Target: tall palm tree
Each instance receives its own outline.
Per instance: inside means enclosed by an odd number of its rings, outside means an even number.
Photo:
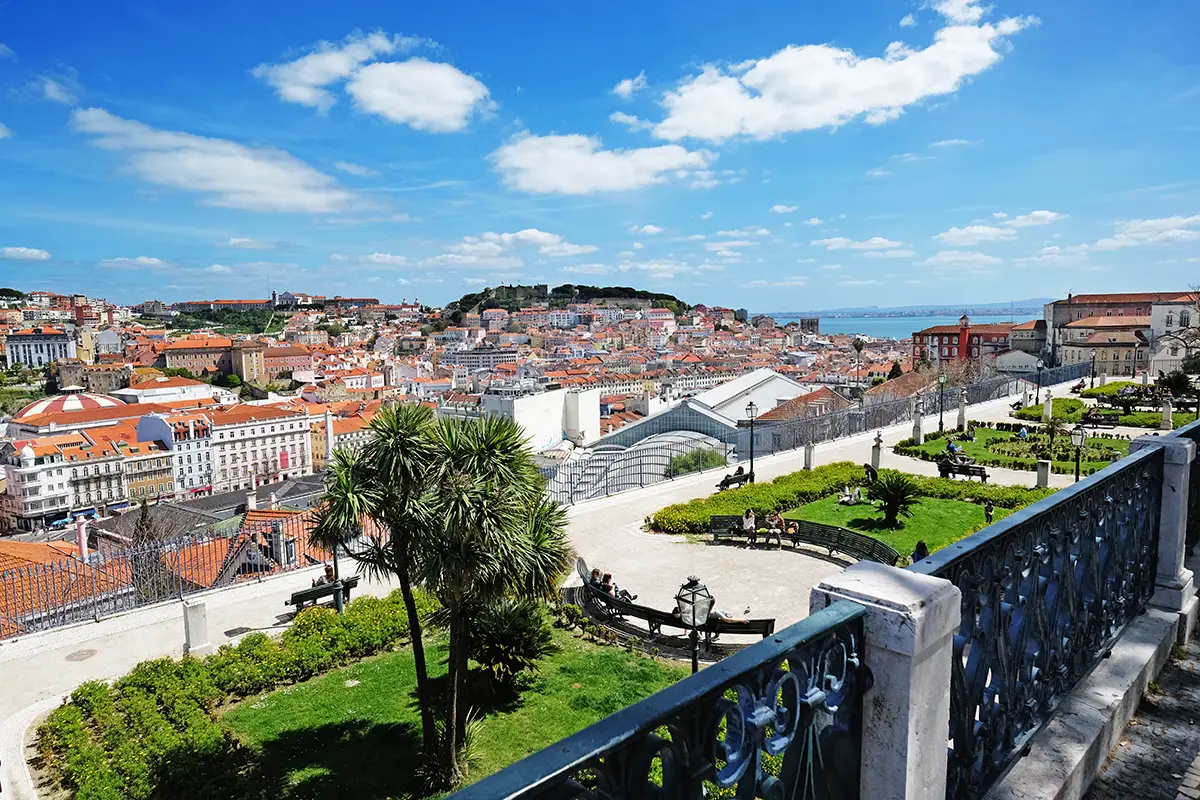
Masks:
[[[435,593],[445,609],[449,632],[448,684],[444,719],[443,762],[447,783],[454,786],[463,778],[457,753],[465,723],[462,692],[467,672],[467,634],[474,611],[504,597],[545,597],[554,592],[569,564],[569,549],[565,535],[565,511],[545,498],[544,485],[518,423],[498,416],[468,421],[441,419],[435,425],[436,450],[431,471],[430,513],[439,521],[438,534],[425,540],[419,571],[422,582]]]

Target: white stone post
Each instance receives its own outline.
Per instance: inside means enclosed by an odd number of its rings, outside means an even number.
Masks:
[[[863,711],[860,796],[865,800],[944,800],[946,789],[946,744],[949,726],[952,639],[960,625],[960,591],[945,579],[926,576],[864,560],[826,579],[810,593],[810,614],[840,600],[850,600],[866,607],[864,661],[874,677],[873,687],[863,697]]]
[[[811,442],[804,445],[804,470],[812,470],[814,466],[815,456],[815,445]]]
[[[968,394],[965,389],[960,392],[958,411],[957,429],[965,432],[967,423],[967,408]]]
[[[206,606],[203,601],[184,600],[183,605],[185,636],[185,654],[201,657],[210,654],[213,649],[209,641],[208,632]]]
[[[1162,418],[1160,424],[1160,430],[1170,431],[1174,429],[1172,404],[1169,398],[1163,401],[1162,412]]]
[[[913,422],[913,433],[912,437],[916,445],[920,445],[924,443],[922,427],[923,407],[923,401],[919,399],[914,401]]]
[[[1155,593],[1151,601],[1152,605],[1180,614],[1179,641],[1184,643],[1190,637],[1196,623],[1197,613],[1197,599],[1193,572],[1185,567],[1187,518],[1191,468],[1200,468],[1194,461],[1197,452],[1196,443],[1184,438],[1155,436],[1143,436],[1130,442],[1130,453],[1149,447],[1158,446],[1164,447],[1164,478],[1161,497],[1159,546]]]
[[[1037,473],[1036,486],[1039,488],[1046,488],[1049,486],[1051,471],[1051,461],[1044,459],[1037,460]]]
[[[1023,393],[1022,404],[1022,408],[1030,406],[1032,398],[1030,391],[1026,388]]]
[[[881,431],[878,430],[872,447],[871,460],[871,464],[874,469],[878,470],[880,467],[882,447],[882,436]]]
[[[1148,371],[1143,371],[1142,376],[1142,382],[1143,386],[1148,385],[1149,376]],[[1136,375],[1136,365],[1134,368]]]
[[[1107,376],[1105,372],[1101,372],[1098,377],[1097,384],[1099,386],[1104,386],[1107,380]]]
[[[1051,420],[1053,407],[1052,402],[1053,399],[1051,390],[1047,389],[1043,406],[1041,422],[1047,423]]]

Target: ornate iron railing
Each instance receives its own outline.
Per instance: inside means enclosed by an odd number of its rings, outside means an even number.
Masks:
[[[953,645],[948,793],[950,800],[978,798],[1002,773],[1046,721],[1063,696],[1106,654],[1125,625],[1144,609],[1153,592],[1157,560],[1160,500],[1163,477],[1163,448],[1152,447],[1137,452],[1089,478],[933,554],[909,569],[949,579],[962,591],[961,626]]]
[[[807,800],[859,797],[862,697],[871,680],[862,660],[864,607],[842,600],[796,624],[453,795],[459,800],[541,800],[575,798],[614,800],[649,797],[696,800],[712,796],[780,798]]]
[[[1186,546],[1188,552],[1193,553],[1196,546],[1200,541],[1200,464],[1194,463],[1190,473],[1187,509]],[[1200,447],[1200,422],[1194,422],[1175,431],[1173,435],[1190,439]]]

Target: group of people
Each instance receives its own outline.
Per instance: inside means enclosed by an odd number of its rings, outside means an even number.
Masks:
[[[603,573],[598,569],[593,569],[588,580],[589,585],[599,589],[610,596],[624,601],[631,602],[637,599],[637,595],[632,594],[626,590],[617,587],[614,581],[612,573]]]
[[[785,521],[777,511],[772,511],[767,516],[765,522],[765,538],[768,545],[772,539],[782,548],[782,535],[786,532],[789,536],[798,531],[798,525],[794,522]],[[753,509],[747,509],[743,517],[743,528],[749,545],[757,544],[759,529],[758,521]]]

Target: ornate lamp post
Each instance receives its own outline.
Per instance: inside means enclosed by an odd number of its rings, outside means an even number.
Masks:
[[[749,480],[752,484],[755,480],[754,461],[754,450],[755,446],[754,433],[754,423],[758,409],[755,403],[751,400],[746,407],[745,412],[750,424],[750,447],[749,451],[750,459],[750,475]]]
[[[1082,424],[1078,424],[1070,431],[1070,439],[1075,448],[1075,482],[1079,482],[1081,467],[1081,454],[1086,438],[1086,432]]]
[[[939,391],[939,433],[944,432],[944,394],[947,381],[947,376],[943,374],[938,377]]]
[[[1091,356],[1091,361],[1090,388],[1095,388],[1095,376],[1096,354],[1093,349]]]
[[[1042,383],[1042,373],[1045,365],[1042,359],[1038,359],[1036,367],[1037,371],[1037,391],[1035,399],[1035,405],[1040,403],[1040,391]]]
[[[697,576],[688,576],[687,582],[683,584],[675,598],[682,624],[690,628],[691,632],[692,658],[692,675],[698,671],[699,648],[698,628],[706,624],[713,606],[715,599],[704,584],[700,583]]]
[[[856,353],[856,384],[861,390],[861,353],[865,346],[865,342],[861,338],[856,338],[853,343],[853,347]]]

